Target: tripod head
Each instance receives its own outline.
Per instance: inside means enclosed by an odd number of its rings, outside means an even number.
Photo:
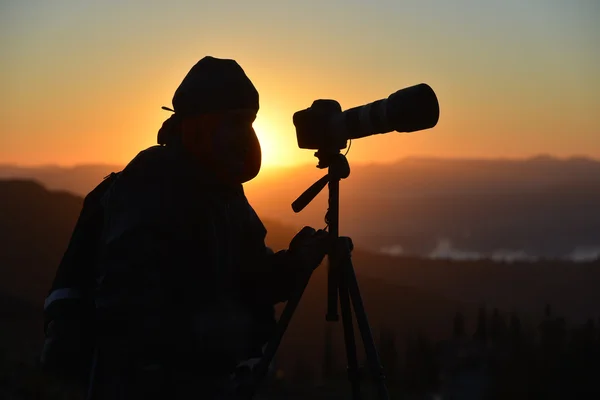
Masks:
[[[322,151],[315,152],[315,155],[319,160],[317,167],[321,169],[328,168],[328,173],[312,185],[295,200],[292,204],[292,208],[294,212],[298,213],[304,209],[322,190],[331,180],[339,180],[347,178],[350,173],[350,166],[345,156],[338,151],[334,153],[326,153]]]

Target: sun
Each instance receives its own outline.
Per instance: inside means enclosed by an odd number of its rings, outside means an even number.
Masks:
[[[253,124],[253,127],[259,140],[261,148],[262,154],[262,162],[264,166],[267,166],[273,162],[274,155],[276,154],[275,147],[276,147],[275,143],[272,139],[273,133],[273,129],[270,125],[264,118],[262,120],[259,115]]]
[[[269,168],[286,165],[291,165],[296,162],[297,156],[294,152],[297,146],[295,142],[295,138],[290,127],[285,128],[273,123],[271,119],[263,115],[258,115],[253,125],[260,143],[262,152],[262,163],[264,167]]]

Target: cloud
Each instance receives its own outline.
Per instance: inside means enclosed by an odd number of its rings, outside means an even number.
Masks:
[[[530,261],[535,261],[539,259],[539,257],[533,256],[528,254],[523,250],[498,249],[491,253],[491,258],[492,260],[500,262]]]
[[[594,261],[600,259],[600,246],[581,246],[575,248],[566,258],[570,260],[576,262],[583,262]]]
[[[453,247],[451,240],[444,238],[439,240],[435,248],[429,253],[429,258],[436,259],[442,259],[465,260],[478,260],[484,258],[484,257],[481,253],[473,251],[461,250]]]
[[[393,256],[399,256],[404,254],[405,253],[404,248],[400,245],[393,245],[389,246],[385,246],[381,248],[380,247],[380,252],[386,254]]]
[[[426,257],[433,259],[446,259],[462,261],[467,260],[473,260],[490,259],[497,262],[533,262],[539,260],[541,256],[533,255],[524,250],[502,249],[495,250],[490,253],[484,253],[472,250],[460,249],[455,247],[449,238],[440,238],[434,248]],[[600,259],[600,246],[580,246],[575,248],[572,252],[562,257],[566,260],[574,262],[588,262]],[[400,256],[408,254],[406,250],[400,243],[395,245],[385,246],[380,248],[381,253],[393,256]]]

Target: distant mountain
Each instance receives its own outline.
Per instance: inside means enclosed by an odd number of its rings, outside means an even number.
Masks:
[[[84,196],[90,191],[106,176],[112,172],[120,171],[124,166],[110,165],[82,165],[71,167],[64,167],[51,165],[30,167],[25,167],[6,164],[0,164],[0,179],[16,179],[33,180],[42,184],[50,190],[57,190],[66,191],[79,196]]]
[[[492,257],[500,259],[565,258],[581,261],[600,257],[600,184],[600,161],[584,158],[557,159],[547,155],[523,160],[480,160],[407,158],[392,164],[351,165],[351,176],[341,182],[341,232],[352,237],[356,243],[372,251],[400,255],[463,259]],[[265,169],[256,179],[245,185],[248,198],[261,216],[297,228],[307,224],[322,228],[327,207],[326,189],[301,213],[293,214],[290,203],[325,172],[309,165],[272,171]],[[19,168],[0,165],[0,177],[15,177],[38,180],[50,189],[67,190],[83,196],[106,175],[121,166],[99,166]]]
[[[600,161],[578,158],[562,160],[549,157],[540,157],[526,160],[460,160],[406,159],[391,165],[354,166],[349,177],[341,182],[340,207],[340,230],[371,250],[399,254],[461,259],[485,257],[527,259],[534,257],[582,259],[600,258],[600,186]],[[300,214],[294,215],[289,204],[323,173],[314,169],[310,171],[297,170],[287,171],[282,177],[272,174],[247,185],[247,192],[260,215],[275,215],[283,222],[296,225],[303,223],[321,225],[327,208],[327,194],[326,190]]]

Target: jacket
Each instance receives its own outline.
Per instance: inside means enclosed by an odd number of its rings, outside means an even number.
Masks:
[[[289,254],[286,250],[273,253],[265,244],[266,229],[246,199],[242,185],[226,185],[219,182],[193,158],[175,146],[153,146],[139,153],[118,176],[103,198],[104,222],[99,260],[95,272],[97,287],[95,298],[100,344],[94,375],[101,380],[118,373],[115,364],[121,369],[145,368],[166,370],[169,376],[182,376],[192,371],[197,375],[228,375],[241,361],[258,356],[275,328],[274,305],[287,299],[296,279]],[[155,371],[152,380],[156,383]]]

